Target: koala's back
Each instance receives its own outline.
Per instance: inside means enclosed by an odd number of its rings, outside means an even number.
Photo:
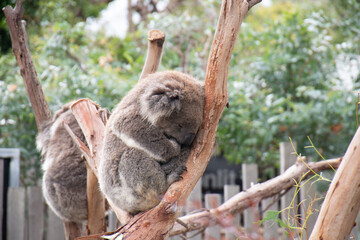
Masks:
[[[38,149],[42,151],[43,185],[43,194],[47,203],[58,216],[64,220],[75,222],[82,222],[87,219],[86,175],[86,166],[84,161],[81,157],[81,153],[61,123],[65,120],[76,135],[85,143],[85,140],[81,130],[69,107],[71,103],[66,105],[56,113],[53,120],[45,124],[37,138]]]

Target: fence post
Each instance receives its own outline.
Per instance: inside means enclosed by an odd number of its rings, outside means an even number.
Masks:
[[[265,221],[263,225],[263,239],[266,240],[275,240],[279,239],[278,229],[279,229],[278,223],[274,221]],[[262,209],[267,208],[266,213],[264,210],[263,213],[263,217],[265,216],[267,211],[278,211],[278,201],[272,202],[275,200],[272,198],[267,198],[262,201]],[[268,205],[273,204],[270,206]]]
[[[10,159],[10,163],[9,168],[10,172],[9,181],[9,187],[19,187],[20,185],[20,149],[14,148],[0,148],[0,158],[6,159]]]
[[[219,194],[206,194],[205,197],[205,208],[210,209],[212,209],[218,207],[221,203],[221,195]],[[216,225],[211,227],[206,228],[204,236],[204,240],[220,239],[220,226]]]
[[[48,207],[47,210],[48,215],[47,224],[47,228],[46,239],[49,240],[64,240],[65,238],[64,228],[62,220]]]
[[[236,185],[225,185],[224,188],[224,202],[225,202],[235,195],[240,192],[240,186]],[[228,240],[234,240],[238,238],[228,230],[226,229],[225,229],[225,239]],[[240,224],[240,214],[237,214],[237,215],[233,217],[233,227],[238,228]]]
[[[28,227],[27,226],[28,234],[28,240],[36,240],[43,239],[44,225],[44,203],[42,195],[42,192],[40,187],[28,187],[27,189],[28,205],[28,219],[27,223]]]
[[[10,187],[8,190],[8,196],[7,219],[7,239],[16,240],[24,240],[25,236],[25,187],[15,187],[17,188]]]
[[[297,206],[298,204],[297,197],[298,196],[294,197],[295,193],[295,188],[291,188],[281,199],[281,210],[283,210],[289,207],[290,206],[289,210],[285,211],[282,211],[281,217],[282,219],[285,223],[289,223],[290,225],[295,226],[296,224],[295,218],[297,214]],[[295,152],[290,142],[281,142],[280,145],[280,174],[285,173],[286,169],[295,164],[296,160],[296,155],[291,153]],[[296,142],[293,142],[295,148],[296,150]],[[296,200],[292,203],[293,199]]]
[[[189,196],[186,202],[185,210],[186,214],[189,214],[196,210],[203,208],[202,197],[202,178],[200,178],[195,186],[193,190]],[[202,233],[200,233],[195,236],[190,239],[192,240],[202,240]],[[196,233],[194,232],[193,232],[186,234],[189,236],[190,236]]]
[[[242,168],[243,190],[250,188],[252,184],[256,184],[258,181],[258,168],[257,164],[242,164]],[[256,219],[256,215],[258,212],[258,202],[253,202],[254,203],[251,203],[252,207],[245,210],[244,210],[243,214],[244,218],[244,226],[246,233],[251,233],[255,232],[254,223],[259,219]]]
[[[302,203],[300,207],[301,208],[302,222],[303,225],[306,224],[304,230],[302,239],[307,240],[305,239],[309,239],[311,233],[314,227],[317,218],[319,213],[318,211],[314,211],[314,209],[320,210],[320,204],[318,200],[316,201],[317,196],[316,195],[316,186],[314,182],[314,185],[312,180],[301,186],[300,193],[300,202]]]

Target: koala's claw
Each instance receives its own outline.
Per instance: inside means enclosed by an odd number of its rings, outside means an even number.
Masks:
[[[180,166],[175,169],[168,175],[167,180],[169,185],[173,183],[182,179],[184,178],[180,175],[183,173],[188,170],[187,169],[186,166]]]
[[[175,173],[176,172],[180,175],[185,172],[187,171],[187,167],[185,166],[179,166],[179,167],[175,169]]]

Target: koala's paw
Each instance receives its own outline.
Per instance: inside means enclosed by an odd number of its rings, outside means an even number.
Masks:
[[[169,185],[170,185],[175,182],[181,180],[182,178],[181,174],[185,172],[188,169],[184,166],[180,166],[178,167],[170,173],[167,177],[167,181]]]

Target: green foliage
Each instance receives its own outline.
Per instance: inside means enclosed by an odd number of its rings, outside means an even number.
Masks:
[[[228,159],[234,162],[257,162],[263,169],[263,174],[274,177],[278,156],[278,148],[280,141],[287,141],[290,135],[298,144],[298,148],[304,155],[317,157],[313,151],[302,150],[304,146],[308,145],[307,136],[311,137],[315,144],[326,157],[342,156],[356,128],[355,114],[356,94],[351,89],[345,88],[337,73],[336,61],[338,57],[338,53],[330,33],[334,23],[327,17],[323,11],[319,11],[304,15],[297,12],[283,12],[281,18],[276,21],[263,23],[261,28],[266,30],[256,32],[250,23],[245,25],[242,29],[239,42],[242,44],[235,49],[242,54],[235,54],[230,67],[229,100],[230,108],[225,110],[218,129],[218,140],[221,150]]]
[[[23,1],[24,14],[24,18],[27,22],[27,27],[32,31],[37,32],[41,30],[40,26],[48,25],[53,23],[66,22],[73,24],[75,24],[80,21],[84,21],[88,17],[97,17],[101,10],[104,9],[111,0],[97,0],[91,1],[91,5],[87,0],[59,0],[55,1],[41,0],[32,0],[30,1]],[[1,10],[0,17],[0,53],[7,53],[11,47],[11,42],[6,23],[4,14]],[[15,7],[15,0],[1,0],[0,5],[0,9],[2,9],[8,5]]]

